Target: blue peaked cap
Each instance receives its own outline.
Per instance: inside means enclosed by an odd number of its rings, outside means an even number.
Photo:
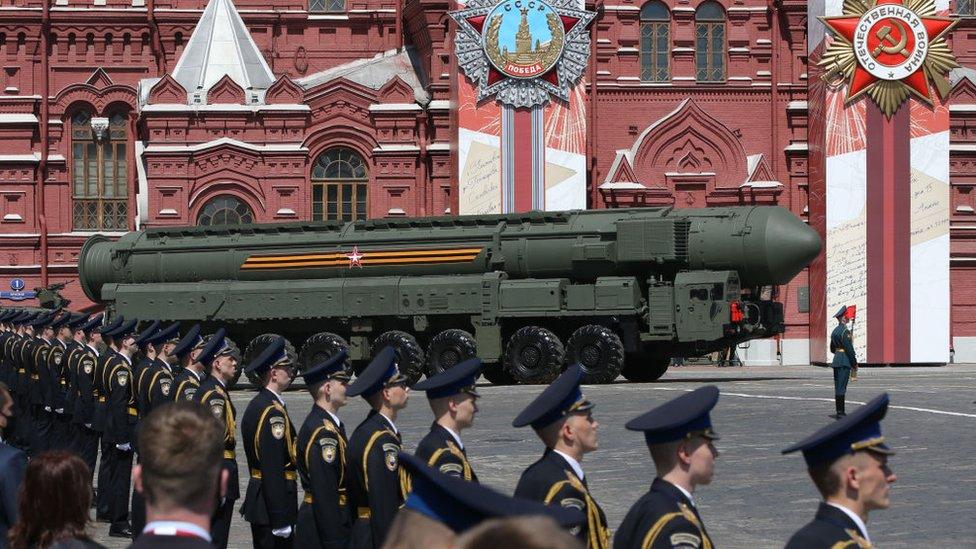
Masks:
[[[580,364],[574,364],[569,367],[516,417],[511,424],[515,427],[522,427],[529,425],[538,430],[555,422],[573,412],[584,412],[592,409],[593,405],[584,399],[579,385],[582,374]]]
[[[885,443],[885,438],[882,434],[880,423],[886,414],[889,403],[888,393],[883,393],[855,411],[819,430],[805,439],[783,450],[783,455],[801,450],[808,466],[830,463],[843,456],[862,450],[867,450],[885,454],[894,454],[893,450]]]
[[[687,438],[691,435],[700,435],[712,440],[720,438],[712,429],[710,413],[718,401],[720,391],[717,387],[710,385],[702,387],[673,399],[626,423],[625,428],[632,431],[643,431],[648,445],[653,445],[671,442]]]
[[[448,397],[463,393],[479,396],[475,389],[475,383],[481,372],[482,362],[477,358],[471,358],[455,365],[440,373],[428,378],[414,386],[413,389],[425,391],[428,399],[434,399]]]

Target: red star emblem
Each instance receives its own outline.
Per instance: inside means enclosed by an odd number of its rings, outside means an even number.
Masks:
[[[362,268],[362,264],[361,262],[364,255],[359,252],[358,246],[354,246],[353,250],[349,253],[345,254],[349,261],[349,268],[357,267]]]
[[[855,71],[847,94],[851,100],[880,79],[901,81],[919,96],[929,101],[932,99],[926,74],[922,68],[928,51],[926,46],[940,37],[956,23],[952,19],[911,15],[921,22],[921,28],[915,30],[902,18],[879,13],[878,8],[885,6],[896,6],[908,9],[903,0],[878,0],[875,6],[863,14],[823,18],[824,23],[839,36],[853,46],[857,59]],[[903,75],[907,68],[913,72]],[[915,48],[920,42],[924,42],[920,48]]]

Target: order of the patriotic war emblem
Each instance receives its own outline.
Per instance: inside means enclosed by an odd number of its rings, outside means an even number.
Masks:
[[[831,84],[848,83],[847,102],[851,102],[866,93],[889,118],[912,95],[929,105],[933,104],[930,81],[943,101],[951,89],[947,77],[949,70],[959,67],[944,36],[958,21],[936,16],[935,0],[844,0],[842,16],[821,18],[837,39],[826,46],[820,65],[827,69],[824,79]]]
[[[499,102],[514,107],[533,107],[543,105],[553,96],[568,101],[570,90],[582,76],[589,58],[590,40],[586,28],[596,14],[577,8],[578,0],[471,0],[465,9],[450,13],[457,24],[455,51],[460,69],[477,85],[479,101],[495,96]]]

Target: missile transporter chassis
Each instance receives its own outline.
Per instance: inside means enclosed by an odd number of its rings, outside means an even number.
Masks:
[[[274,333],[285,337],[303,370],[346,347],[357,371],[384,346],[395,346],[400,369],[414,381],[477,355],[485,362],[485,378],[494,383],[549,383],[569,363],[580,362],[587,383],[610,383],[620,374],[633,381],[652,381],[664,374],[672,356],[696,356],[752,339],[780,334],[784,328],[782,304],[758,298],[764,286],[786,283],[820,251],[818,235],[787,211],[773,206],[686,210],[659,208],[408,219],[383,219],[353,222],[152,229],[127,234],[115,242],[96,236],[85,243],[79,262],[83,287],[90,298],[129,318],[203,323],[206,328],[226,327],[230,337],[243,346],[245,362],[261,351]]]

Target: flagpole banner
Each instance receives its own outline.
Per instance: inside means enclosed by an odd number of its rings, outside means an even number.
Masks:
[[[596,13],[585,11],[582,0],[470,0],[450,14],[456,23],[455,52],[458,62],[458,176],[459,214],[504,213],[534,209],[547,210],[580,209],[586,208],[586,99],[583,75],[588,61],[590,44],[587,27]]]
[[[879,0],[875,3],[856,0],[824,0],[822,18],[826,34],[818,51],[824,86],[811,96],[818,104],[810,106],[811,124],[822,124],[820,131],[811,130],[811,148],[822,152],[822,182],[811,178],[811,214],[822,213],[825,238],[825,264],[819,275],[825,285],[819,320],[825,336],[836,322],[831,315],[843,305],[856,305],[858,312],[854,348],[861,362],[877,364],[946,363],[949,358],[949,117],[945,99],[948,89],[944,76],[956,65],[943,35],[955,24],[948,17],[946,0]],[[811,346],[813,360],[830,361],[823,346]],[[820,204],[814,205],[818,187],[823,189]],[[811,153],[811,163],[821,160]]]

